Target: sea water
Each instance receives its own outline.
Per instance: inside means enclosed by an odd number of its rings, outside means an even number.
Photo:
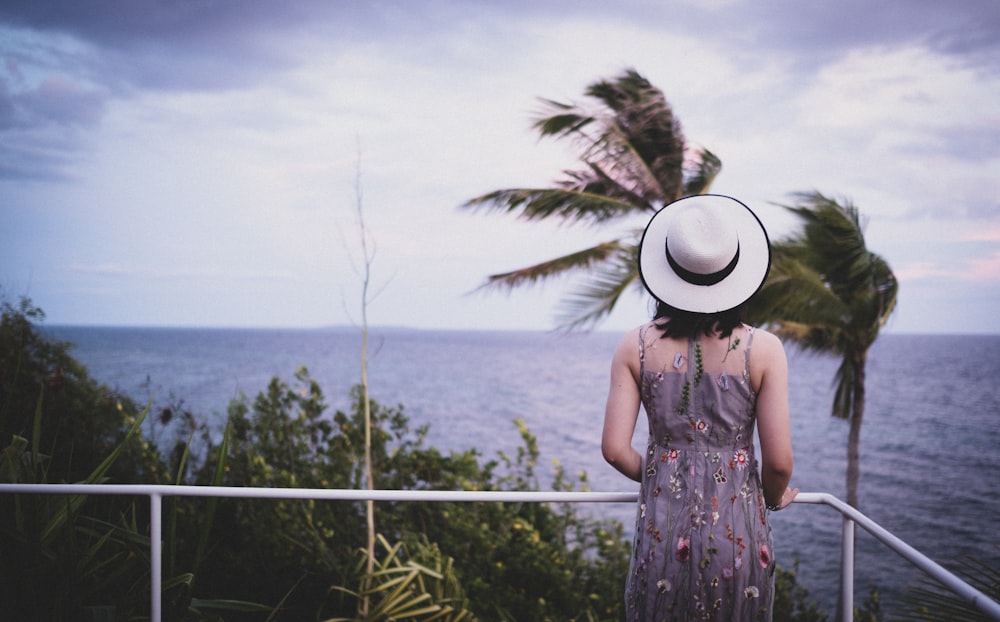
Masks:
[[[1000,566],[1000,547],[995,536],[1000,518],[1000,393],[996,388],[1000,362],[1000,336],[883,335],[869,351],[865,418],[862,430],[859,505],[862,512],[928,556],[945,565],[970,554],[992,566]],[[558,461],[570,475],[585,471],[592,491],[636,490],[636,486],[606,465],[600,454],[600,438],[611,354],[621,336],[606,332],[572,333],[371,329],[369,373],[371,396],[384,405],[402,405],[413,426],[429,424],[428,444],[444,450],[477,449],[487,458],[516,451],[522,442],[513,421],[521,417],[538,440],[542,461],[538,471],[543,480],[551,462]],[[76,344],[70,353],[87,366],[93,378],[157,409],[169,405],[186,409],[212,429],[221,429],[230,400],[243,394],[253,397],[276,376],[291,382],[298,367],[305,366],[321,386],[332,409],[348,409],[350,388],[360,380],[361,337],[358,329],[284,330],[44,327],[51,337]],[[847,422],[830,417],[837,359],[801,353],[789,347],[792,434],[796,460],[792,486],[845,498]],[[799,561],[798,578],[824,610],[832,613],[837,598],[840,557],[841,516],[826,506],[798,504],[772,517],[777,559],[786,568]],[[892,610],[908,587],[916,584],[923,574],[859,528],[857,537],[855,604],[863,603],[872,584],[879,588],[884,610]],[[635,509],[629,504],[612,504],[600,510],[631,528]],[[647,430],[641,416],[634,444],[643,447]]]

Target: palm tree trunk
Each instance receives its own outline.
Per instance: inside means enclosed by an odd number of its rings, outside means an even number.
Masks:
[[[850,412],[850,423],[847,447],[847,503],[853,507],[858,508],[858,486],[860,474],[860,453],[859,449],[861,428],[863,420],[865,400],[866,351],[862,351],[855,359],[853,363],[853,399]],[[842,599],[842,593],[837,603],[836,619],[840,620],[844,619],[841,609]],[[849,553],[853,558],[854,552]]]
[[[866,351],[857,355],[854,365],[854,384],[853,401],[851,409],[850,425],[847,449],[847,503],[853,507],[858,508],[858,486],[860,475],[860,436],[865,407]]]

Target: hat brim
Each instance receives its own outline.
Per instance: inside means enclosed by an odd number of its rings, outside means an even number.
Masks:
[[[694,195],[680,199],[661,208],[648,223],[640,243],[638,267],[640,278],[645,287],[654,298],[677,309],[699,313],[718,313],[738,307],[754,295],[763,285],[770,267],[771,259],[769,239],[761,222],[750,208],[734,198],[722,195]],[[672,219],[683,207],[695,201],[710,204],[713,208],[722,209],[735,225],[739,241],[739,258],[736,266],[730,274],[717,283],[710,285],[693,284],[680,277],[670,265],[665,252],[665,241]]]

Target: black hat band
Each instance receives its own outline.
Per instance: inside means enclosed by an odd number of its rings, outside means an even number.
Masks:
[[[683,267],[674,259],[669,250],[669,246],[665,239],[665,253],[669,264],[676,274],[684,280],[694,285],[707,286],[715,285],[723,280],[733,272],[738,264],[740,252],[738,243],[734,257],[722,270],[707,274],[693,272],[688,270]]]

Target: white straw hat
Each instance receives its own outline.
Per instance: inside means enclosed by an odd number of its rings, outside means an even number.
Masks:
[[[701,313],[717,313],[737,307],[749,299],[763,285],[770,267],[770,247],[766,231],[758,218],[746,205],[731,197],[720,195],[693,195],[668,204],[654,215],[647,226],[640,244],[638,265],[640,277],[647,290],[658,300],[677,309]]]

